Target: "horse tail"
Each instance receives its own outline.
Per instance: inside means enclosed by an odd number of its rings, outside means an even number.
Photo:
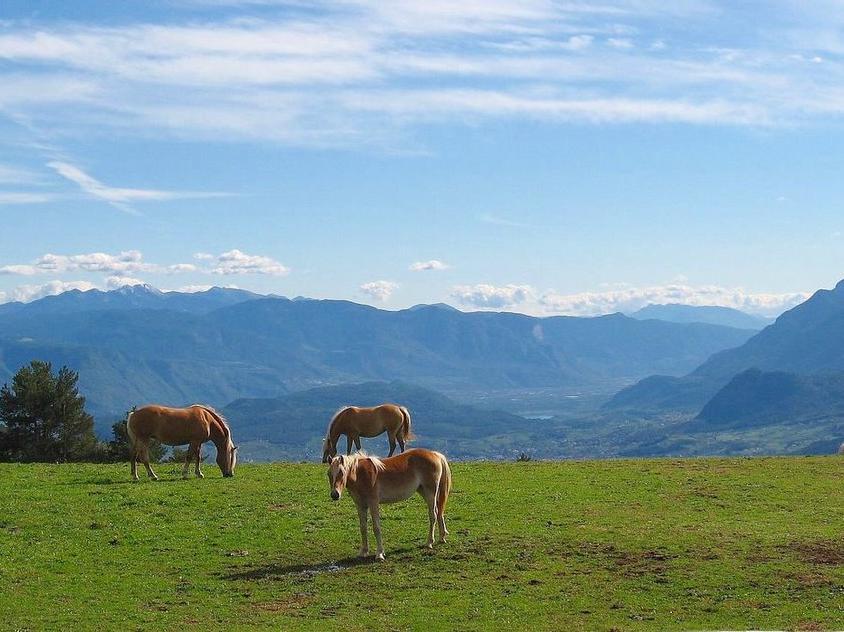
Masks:
[[[437,452],[436,454],[440,459],[442,467],[442,474],[439,485],[437,500],[437,507],[438,515],[442,516],[445,508],[452,484],[452,475],[449,463],[444,455]]]
[[[132,420],[135,410],[128,412],[126,423],[126,429],[128,438],[130,442],[130,446],[134,448],[137,438],[132,426]]]
[[[415,437],[412,431],[412,427],[411,416],[409,411],[405,406],[400,406],[399,408],[401,412],[403,420],[401,430],[402,428],[402,434],[405,440],[405,441],[409,441],[415,438]]]

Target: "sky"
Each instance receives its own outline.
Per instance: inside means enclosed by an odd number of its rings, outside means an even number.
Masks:
[[[674,0],[463,0],[338,0],[334,2],[285,0],[3,0],[0,4],[0,301],[30,300],[69,289],[112,288],[143,282],[165,290],[197,291],[212,286],[232,286],[281,295],[346,299],[392,309],[442,301],[464,309],[510,310],[541,315],[591,315],[638,309],[648,303],[718,304],[773,316],[844,277],[844,176],[844,2],[840,0]]]

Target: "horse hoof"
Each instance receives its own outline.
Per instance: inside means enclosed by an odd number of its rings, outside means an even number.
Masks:
[[[369,551],[367,550],[361,550],[360,552],[359,550],[358,557],[360,558],[364,558],[368,556],[369,555]]]
[[[205,478],[203,474],[197,474],[197,478],[202,479],[204,479]]]
[[[385,557],[384,553],[379,553],[375,556],[375,560],[380,562],[385,561]]]
[[[433,550],[434,547],[433,542],[432,542],[425,544],[425,548],[429,550]]]

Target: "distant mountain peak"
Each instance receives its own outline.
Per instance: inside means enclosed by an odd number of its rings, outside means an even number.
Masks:
[[[738,328],[759,330],[772,323],[773,320],[741,311],[733,308],[714,305],[702,306],[677,303],[668,303],[666,304],[650,304],[631,314],[631,317],[642,320],[647,319],[653,319],[684,323],[696,322],[726,326]]]
[[[416,311],[424,309],[440,309],[448,311],[452,311],[456,312],[461,311],[452,306],[445,303],[439,302],[440,303],[427,304],[423,303],[414,305],[408,308],[407,307],[407,311]]]
[[[136,284],[127,284],[109,292],[125,295],[154,295],[156,296],[163,295],[162,291],[147,283],[140,283]]]

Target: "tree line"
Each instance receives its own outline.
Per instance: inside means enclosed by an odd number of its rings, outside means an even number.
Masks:
[[[109,442],[100,441],[94,433],[94,419],[85,409],[85,399],[78,390],[78,373],[64,366],[55,374],[50,363],[36,360],[20,369],[9,383],[0,388],[0,461],[13,462],[78,462],[82,461],[111,462],[128,461],[132,456],[125,418],[112,425],[112,438]],[[156,442],[150,446],[150,457],[157,462],[163,458],[168,450]],[[173,453],[173,458],[179,458],[178,451]]]

